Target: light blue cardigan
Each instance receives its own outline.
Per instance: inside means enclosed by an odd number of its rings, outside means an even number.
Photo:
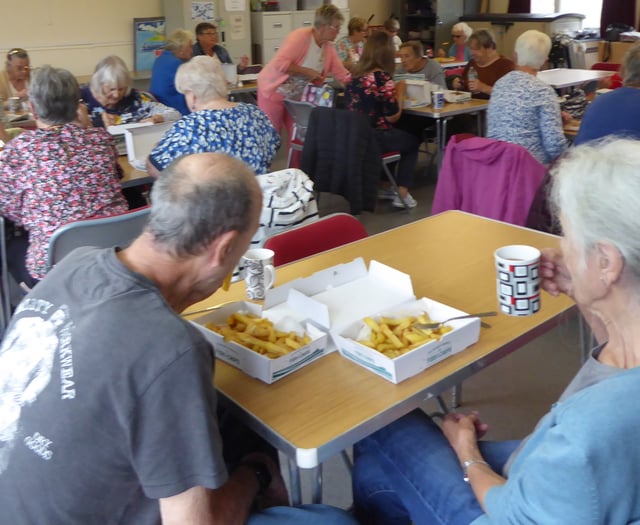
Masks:
[[[489,490],[485,500],[486,514],[473,521],[471,525],[505,524],[620,525],[640,522],[640,367],[621,372],[574,394],[564,401],[554,404],[551,411],[544,417],[513,463],[506,484]]]

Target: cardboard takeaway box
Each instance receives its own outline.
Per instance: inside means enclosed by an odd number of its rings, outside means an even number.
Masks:
[[[124,140],[129,163],[136,169],[146,171],[146,160],[153,147],[157,144],[164,134],[175,122],[164,122],[156,124],[149,123],[133,123],[110,126],[107,129],[109,133],[115,136],[116,142],[123,140],[118,138],[124,136]]]
[[[477,341],[479,334],[480,321],[476,318],[451,323],[456,328],[438,342],[428,343],[396,359],[390,359],[350,339],[352,327],[361,323],[364,317],[383,311],[415,309],[419,306],[436,321],[464,313],[428,299],[415,301],[410,276],[376,261],[371,261],[368,271],[363,258],[358,259],[322,270],[306,278],[299,278],[268,292],[263,309],[253,303],[233,303],[194,321],[215,347],[217,357],[241,369],[246,373],[267,383],[273,382],[338,348],[343,356],[395,383],[416,374],[448,356],[458,352]],[[270,359],[237,344],[224,342],[222,337],[202,326],[210,321],[222,322],[232,313],[240,309],[268,317],[277,325],[288,316],[303,324],[313,343],[277,359]],[[329,330],[335,343],[331,344],[328,336]]]

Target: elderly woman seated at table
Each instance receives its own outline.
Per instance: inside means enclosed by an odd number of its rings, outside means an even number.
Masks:
[[[453,82],[453,88],[472,92],[473,98],[490,99],[494,83],[503,76],[514,69],[514,63],[509,59],[497,53],[497,46],[494,36],[489,30],[479,29],[469,37],[469,47],[472,58],[466,65],[461,78]]]
[[[156,101],[148,94],[137,90],[131,87],[131,77],[127,67],[123,60],[113,55],[103,59],[97,64],[89,85],[82,88],[81,96],[87,107],[93,126],[104,127],[135,122],[144,122],[149,121],[155,123],[176,120],[181,117],[179,112]]]
[[[197,56],[181,66],[176,76],[176,86],[179,92],[184,94],[191,113],[174,124],[165,134],[152,151],[147,161],[147,167],[150,174],[156,176],[176,158],[189,153],[216,152],[225,153],[244,161],[258,174],[267,173],[280,144],[279,136],[264,113],[256,105],[228,101],[227,95],[227,84],[221,64],[217,61],[205,56]]]
[[[335,42],[336,51],[345,68],[352,72],[360,58],[368,32],[368,25],[365,19],[358,17],[354,17],[349,20],[348,27],[348,34]]]
[[[536,30],[528,30],[521,34],[515,42],[516,69],[499,79],[494,85],[488,109],[488,137],[524,146],[540,163],[547,165],[562,153],[568,146],[563,130],[561,111],[554,89],[536,77],[537,73],[546,61],[551,47],[551,40],[549,36]]]
[[[127,210],[127,204],[121,193],[118,173],[117,157],[113,140],[105,130],[92,127],[83,127],[78,123],[79,100],[79,87],[74,76],[67,70],[44,66],[34,71],[29,93],[29,99],[38,129],[24,132],[7,144],[0,157],[0,214],[25,229],[28,234],[14,238],[9,243],[8,263],[15,278],[30,285],[45,275],[49,237],[56,229],[68,222],[92,217],[113,215]]]
[[[0,72],[0,100],[5,101],[5,107],[8,99],[12,97],[18,97],[24,101],[27,100],[30,75],[30,60],[27,51],[21,48],[12,48],[6,55],[5,69]]]
[[[557,165],[552,176],[552,199],[564,233],[562,251],[544,250],[541,261],[542,287],[554,296],[564,292],[574,299],[588,322],[598,343],[560,398],[525,440],[501,442],[480,440],[489,427],[476,414],[448,413],[440,429],[424,412],[413,412],[360,442],[355,448],[354,499],[361,523],[374,524],[508,524],[636,524],[640,515],[640,449],[637,445],[637,430],[640,426],[637,401],[640,396],[640,335],[637,320],[640,315],[640,217],[637,212],[640,205],[640,142],[620,138],[608,143],[583,145],[572,149]]]
[[[471,60],[471,51],[467,44],[469,37],[473,34],[473,29],[467,24],[463,22],[460,22],[453,25],[451,32],[451,37],[452,41],[447,53],[443,48],[439,49],[438,56],[442,58],[447,57],[453,58],[457,61],[464,62]]]

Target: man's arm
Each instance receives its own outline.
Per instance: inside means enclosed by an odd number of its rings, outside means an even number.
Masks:
[[[248,519],[253,502],[259,491],[259,485],[254,473],[248,467],[240,466],[223,486],[214,490],[203,487],[195,487],[175,496],[160,499],[160,508],[163,525],[244,525]]]

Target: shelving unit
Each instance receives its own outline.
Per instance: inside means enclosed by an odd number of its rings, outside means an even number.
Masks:
[[[401,39],[406,40],[420,40],[427,51],[430,47],[434,52],[446,42],[450,41],[451,26],[457,22],[459,17],[463,12],[464,0],[405,0],[402,4],[400,21],[401,27]]]

